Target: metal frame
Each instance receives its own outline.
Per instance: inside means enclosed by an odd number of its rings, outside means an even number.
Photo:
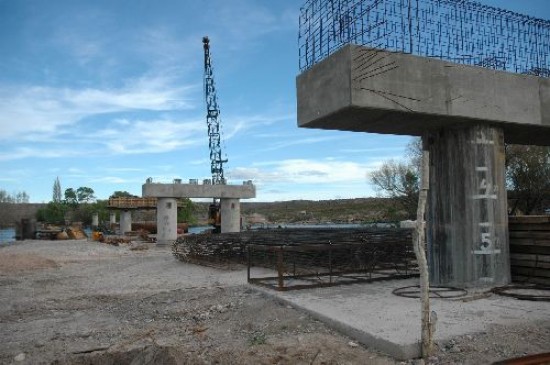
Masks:
[[[273,245],[251,244],[247,246],[248,253],[247,280],[250,283],[281,291],[355,284],[357,283],[409,278],[419,276],[413,254],[406,245],[378,244],[362,242],[363,243],[327,244]],[[274,269],[276,275],[252,277],[251,267],[260,267]]]
[[[545,77],[550,77],[550,21],[536,18],[466,0],[307,0],[301,8],[299,23],[299,65],[301,72],[306,70],[347,44],[355,44],[380,49],[442,59],[453,62]]]

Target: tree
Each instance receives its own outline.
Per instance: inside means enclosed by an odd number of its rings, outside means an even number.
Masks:
[[[29,201],[29,195],[24,191],[19,192],[11,194],[7,193],[4,189],[0,189],[0,203],[28,203]]]
[[[195,209],[193,202],[188,198],[181,198],[178,205],[177,220],[178,223],[187,223],[190,225],[196,224],[196,218],[194,213]]]
[[[68,209],[67,205],[66,205],[61,202],[52,202],[47,203],[46,207],[41,208],[37,211],[36,216],[37,220],[39,221],[57,224],[64,224],[65,220],[65,216]]]
[[[64,197],[65,203],[71,205],[75,206],[78,204],[77,195],[76,191],[72,188],[67,188],[64,193]]]
[[[87,187],[79,187],[76,191],[76,193],[77,199],[79,203],[87,203],[95,201],[94,189]]]
[[[550,197],[550,147],[506,145],[506,181],[510,199],[513,203],[510,208],[510,214],[516,214],[518,210],[527,215],[538,210],[543,210],[542,202]]]
[[[52,201],[58,203],[62,201],[61,185],[60,184],[59,177],[56,177],[56,179],[53,186],[53,194]]]
[[[132,194],[126,191],[116,191],[109,197],[112,198],[138,198],[138,196]]]
[[[378,191],[382,192],[382,194],[395,200],[403,211],[404,210],[408,219],[415,219],[417,211],[420,177],[420,173],[422,165],[423,152],[422,145],[422,139],[414,136],[406,146],[406,160],[402,161],[395,161],[393,160],[385,161],[379,169],[369,174],[370,181]]]

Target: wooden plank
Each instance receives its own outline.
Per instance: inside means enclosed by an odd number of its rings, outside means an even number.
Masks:
[[[512,275],[512,281],[515,283],[531,283],[535,284],[548,285],[550,286],[550,278],[531,277],[527,276],[517,275]]]
[[[545,223],[527,224],[519,224],[509,223],[509,230],[512,231],[550,231],[550,224]]]
[[[550,247],[546,246],[532,246],[534,245],[528,246],[510,244],[510,253],[531,254],[533,254],[550,255]]]
[[[550,280],[550,270],[541,269],[533,268],[528,268],[512,266],[511,271],[512,275],[519,275],[533,277],[538,277],[549,278]]]
[[[550,246],[550,238],[549,240],[535,239],[531,239],[525,238],[519,239],[515,238],[517,239],[510,239],[510,244],[517,245],[522,245],[543,246]]]
[[[509,231],[509,235],[510,239],[517,238],[525,238],[544,239],[549,239],[550,241],[550,232],[546,231]]]
[[[512,224],[524,223],[528,224],[545,223],[549,223],[550,225],[550,215],[537,215],[535,216],[510,216],[509,219],[509,223]]]
[[[546,262],[550,263],[550,255],[543,255],[529,254],[525,254],[511,253],[510,257],[511,259],[520,260],[526,260],[533,261]]]
[[[550,262],[545,262],[529,260],[521,260],[511,259],[510,263],[512,267],[518,267],[533,268],[550,269]]]

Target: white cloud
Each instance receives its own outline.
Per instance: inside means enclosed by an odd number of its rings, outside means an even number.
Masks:
[[[136,179],[129,179],[113,176],[101,176],[103,177],[94,178],[90,180],[91,182],[98,183],[116,184],[133,183],[137,183],[142,181],[143,179],[138,180]]]
[[[252,180],[258,184],[279,183],[308,184],[328,184],[366,181],[365,174],[373,169],[373,164],[362,164],[354,162],[337,160],[331,159],[322,161],[318,161],[302,159],[291,159],[288,160],[265,162],[252,167],[239,167],[229,171],[228,177],[233,180]]]
[[[302,138],[291,140],[293,139],[286,139],[282,141],[274,143],[270,146],[264,149],[267,151],[272,150],[276,150],[286,148],[293,146],[297,146],[309,144],[324,143],[333,140],[340,139],[340,136],[332,135],[325,135],[327,136],[309,137]]]
[[[101,143],[107,146],[113,153],[126,154],[155,153],[167,152],[183,148],[187,148],[205,143],[205,124],[201,121],[179,122],[168,120],[151,120],[145,121],[140,120],[136,121],[132,121],[127,125],[118,123],[102,130],[99,130],[95,135]]]
[[[23,87],[25,86],[0,88],[0,128],[2,132],[0,139],[11,140],[18,138],[26,140],[41,140],[50,138],[56,134],[62,133],[70,127],[75,125],[84,118],[101,114],[136,110],[157,111],[189,109],[193,107],[190,101],[183,98],[195,86],[171,86],[171,80],[160,77],[154,78],[140,78],[129,82],[123,87],[116,89],[99,89],[95,88],[79,89],[44,87],[39,86]]]
[[[53,149],[50,147],[44,149],[32,147],[16,147],[15,149],[8,151],[0,152],[0,161],[11,161],[20,159],[31,158],[58,158],[70,156],[76,156],[81,154],[81,152],[76,151],[73,149]]]

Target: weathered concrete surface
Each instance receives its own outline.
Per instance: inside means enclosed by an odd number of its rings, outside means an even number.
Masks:
[[[302,309],[314,317],[367,346],[403,360],[420,357],[420,299],[399,297],[391,293],[394,289],[418,284],[418,279],[409,279],[318,289],[312,289],[284,292],[279,292],[266,289],[258,289],[294,307]],[[550,302],[521,301],[511,298],[494,295],[488,298],[472,300],[474,293],[470,293],[468,300],[431,299],[431,309],[437,313],[435,341],[445,341],[453,337],[487,331],[490,326],[495,324],[510,325],[547,320],[550,313]]]
[[[490,123],[504,128],[506,143],[550,145],[550,79],[492,70],[486,68],[455,64],[435,59],[382,51],[353,45],[348,45],[297,77],[298,123],[300,127],[344,130],[419,136],[426,130],[433,130],[451,126]]]
[[[172,244],[177,238],[177,200],[174,198],[159,198],[157,201],[157,245],[163,245]]]
[[[462,128],[448,128],[427,136],[431,160],[429,202],[427,224],[428,254],[431,284],[439,286],[472,287],[492,287],[510,284],[510,269],[508,240],[507,195],[505,185],[505,158],[503,134],[502,129],[489,126],[478,126]]]
[[[224,198],[220,200],[221,228],[221,233],[240,232],[241,230],[241,224],[240,203],[239,199],[232,199]]]
[[[255,186],[250,184],[236,185],[212,185],[178,184],[147,183],[142,185],[142,197],[152,197],[163,198],[167,197],[180,198],[228,198],[241,199],[254,198],[256,194]]]
[[[121,234],[125,234],[125,232],[130,232],[132,229],[132,212],[129,210],[124,210],[126,211],[121,211],[120,216],[120,230]]]

